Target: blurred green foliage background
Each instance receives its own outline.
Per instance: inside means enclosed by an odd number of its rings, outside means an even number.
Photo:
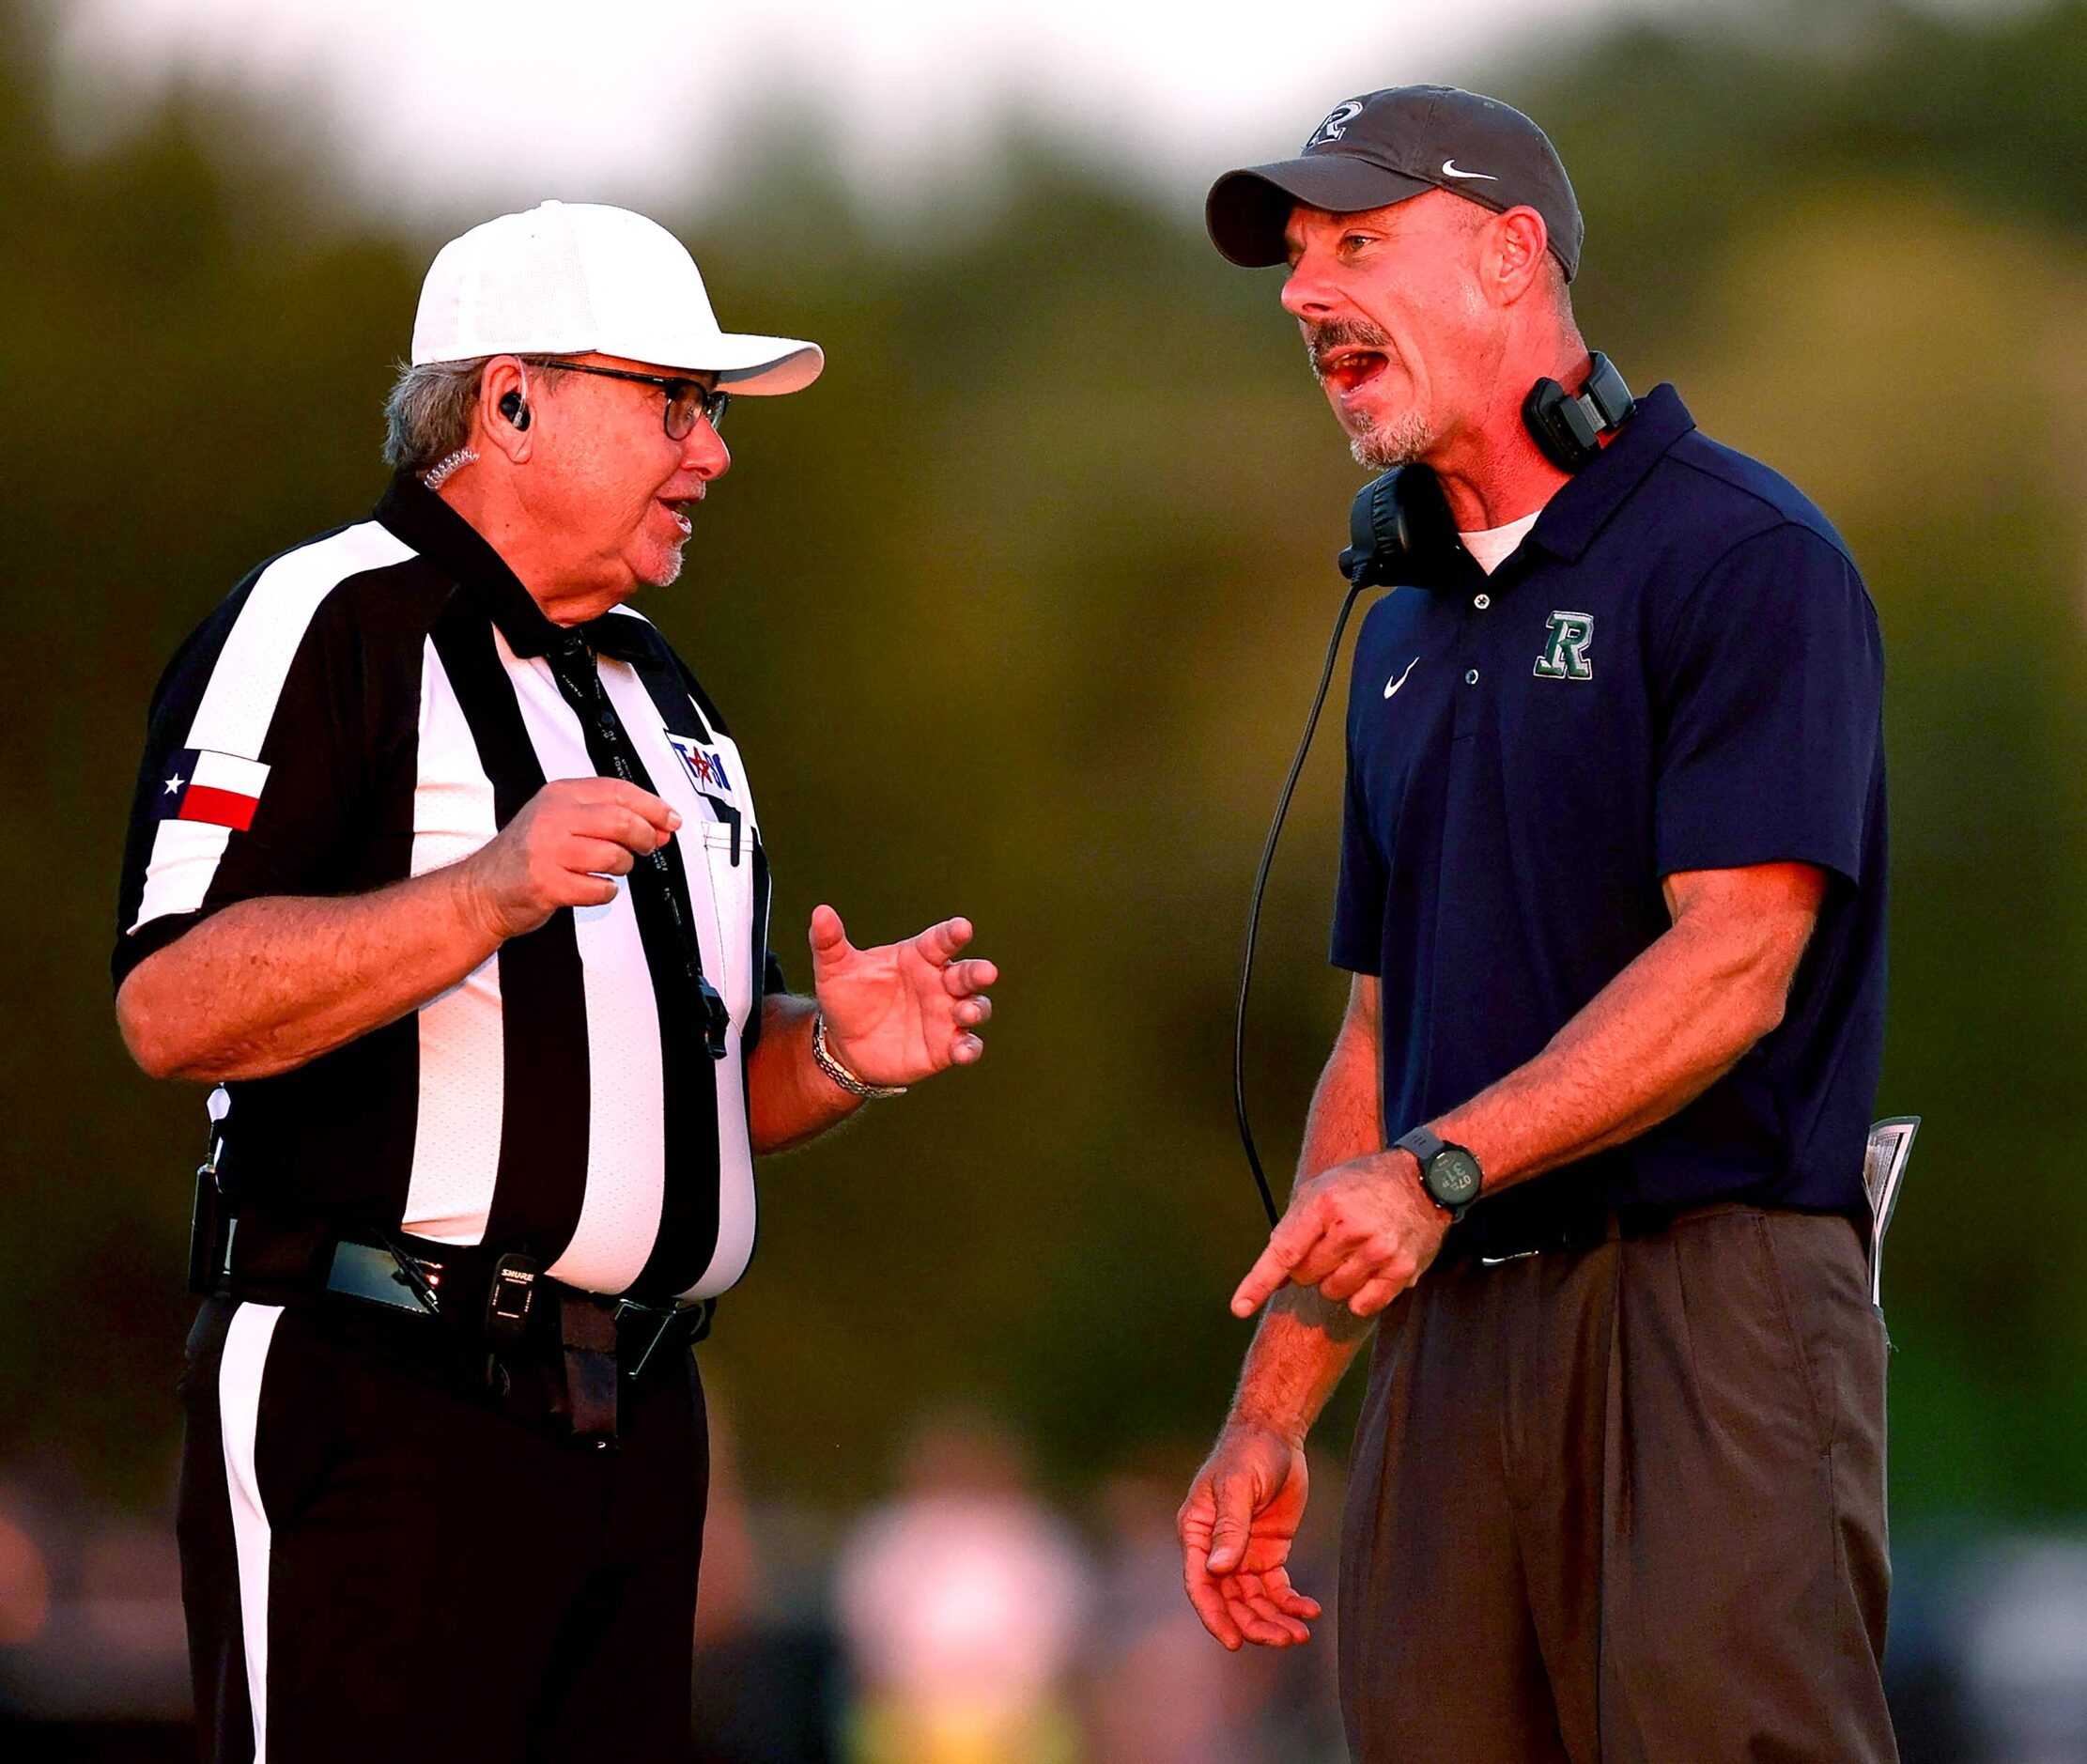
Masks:
[[[703,510],[683,581],[642,601],[724,705],[749,756],[780,878],[777,946],[798,962],[810,906],[831,899],[864,941],[961,909],[1006,972],[988,1060],[765,1170],[761,1253],[703,1355],[740,1424],[751,1482],[828,1503],[867,1494],[896,1431],[920,1410],[970,1400],[1026,1425],[1059,1487],[1187,1452],[1215,1425],[1244,1338],[1224,1300],[1263,1233],[1229,1121],[1228,1040],[1238,934],[1253,861],[1338,593],[1332,564],[1357,477],[1276,303],[1278,276],[1222,265],[1190,208],[1163,205],[1079,147],[1010,135],[983,181],[918,204],[918,232],[878,232],[850,209],[833,165],[781,141],[728,207],[660,217],[692,241],[727,323],[819,337],[832,364],[813,393],[734,410],[734,471]],[[2079,1513],[2087,1504],[2087,1217],[2079,1103],[2087,914],[2082,689],[2087,684],[2087,6],[2039,8],[1987,23],[1838,4],[1678,36],[1641,27],[1489,82],[1554,133],[1587,211],[1583,327],[1641,389],[1673,379],[1707,430],[1789,472],[1839,523],[1864,566],[1887,632],[1894,855],[1892,1027],[1878,1110],[1927,1117],[1888,1259],[1895,1512],[1917,1525]],[[0,1236],[0,1458],[59,1453],[111,1496],[157,1499],[171,1473],[189,1178],[202,1137],[201,1094],[140,1077],[115,1036],[105,979],[117,859],[148,691],[175,643],[257,559],[364,511],[382,487],[378,413],[435,237],[401,237],[345,203],[300,122],[192,96],[91,156],[60,149],[30,22],[0,22],[0,578],[8,631],[0,805],[8,1029],[0,1065],[8,1210]],[[1252,1062],[1264,1145],[1284,1165],[1345,990],[1322,958],[1336,842],[1337,714],[1294,812],[1265,928]]]

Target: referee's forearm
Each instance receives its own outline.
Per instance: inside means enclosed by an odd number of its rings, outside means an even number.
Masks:
[[[455,865],[350,898],[266,897],[237,903],[207,918],[139,965],[124,981],[116,1001],[119,1026],[132,1057],[149,1075],[209,1082],[263,1077],[296,1068],[410,1013],[458,983],[488,957],[501,941],[475,910]]]
[[[812,1033],[818,1007],[813,999],[789,995],[771,995],[764,1000],[762,1036],[748,1064],[750,1134],[754,1153],[764,1154],[789,1150],[820,1135],[860,1108],[863,1100],[843,1090],[819,1069],[812,1053]]]

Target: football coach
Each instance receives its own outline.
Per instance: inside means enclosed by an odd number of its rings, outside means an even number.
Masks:
[[[1287,266],[1281,297],[1359,462],[1439,487],[1433,533],[1417,500],[1405,585],[1374,605],[1357,640],[1347,723],[1345,824],[1331,954],[1353,975],[1347,1013],[1314,1097],[1290,1208],[1232,1300],[1241,1317],[1265,1307],[1228,1420],[1180,1513],[1188,1595],[1226,1646],[1303,1642],[1318,1611],[1284,1565],[1306,1494],[1306,1432],[1359,1344],[1375,1335],[1343,1525],[1337,1641],[1345,1721],[1357,1760],[1869,1761],[1896,1756],[1879,1678],[1886,1602],[1883,1326],[1870,1301],[1863,1163],[1883,1028],[1885,828],[1878,623],[1847,549],[1823,515],[1775,472],[1704,437],[1670,385],[1637,400],[1581,339],[1569,297],[1584,227],[1564,167],[1539,129],[1505,104],[1450,88],[1409,86],[1342,102],[1292,160],[1228,173],[1207,203],[1213,239],[1233,263]]]
[[[707,1473],[705,1416],[690,1348],[747,1264],[756,1234],[751,1156],[811,1138],[864,1103],[981,1055],[993,964],[959,958],[971,927],[952,918],[899,945],[857,950],[829,906],[811,919],[812,998],[790,997],[767,944],[769,871],[745,760],[710,699],[630,598],[675,580],[694,511],[730,465],[718,427],[733,396],[799,391],[824,365],[813,344],[721,331],[687,249],[650,220],[618,209],[552,203],[473,227],[437,255],[388,414],[393,482],[372,517],[290,549],[253,572],[180,648],[155,696],[123,876],[115,972],[122,1033],[148,1074],[217,1082],[191,1279],[207,1296],[189,1343],[178,1523],[196,1698],[208,1755],[220,1760],[677,1758],[688,1751],[692,1622]]]

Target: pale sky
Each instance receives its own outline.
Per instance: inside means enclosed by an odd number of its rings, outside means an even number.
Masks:
[[[1092,155],[1139,165],[1162,189],[1188,195],[1223,164],[1294,152],[1327,109],[1358,90],[1425,80],[1476,82],[1505,62],[1533,62],[1633,10],[1683,17],[1724,10],[1740,0],[1322,0],[1309,9],[1275,0],[782,0],[735,5],[715,0],[72,0],[62,9],[62,65],[70,86],[106,99],[183,78],[285,98],[345,143],[348,178],[377,205],[433,218],[555,195],[640,202],[663,196],[696,203],[728,184],[734,146],[797,119],[840,142],[864,198],[902,206],[925,172],[957,174],[1010,106],[1059,128]]]

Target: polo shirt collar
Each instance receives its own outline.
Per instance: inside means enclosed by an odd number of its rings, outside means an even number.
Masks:
[[[1576,562],[1607,522],[1668,451],[1696,426],[1693,419],[1672,384],[1663,382],[1637,401],[1635,412],[1600,456],[1561,487],[1546,505],[1526,540],[1563,561]]]
[[[408,472],[398,472],[375,509],[375,519],[479,596],[515,656],[526,658],[547,655],[564,642],[569,630],[577,630],[595,652],[631,662],[647,657],[643,621],[608,615],[566,628],[550,620],[492,545],[456,511]]]

